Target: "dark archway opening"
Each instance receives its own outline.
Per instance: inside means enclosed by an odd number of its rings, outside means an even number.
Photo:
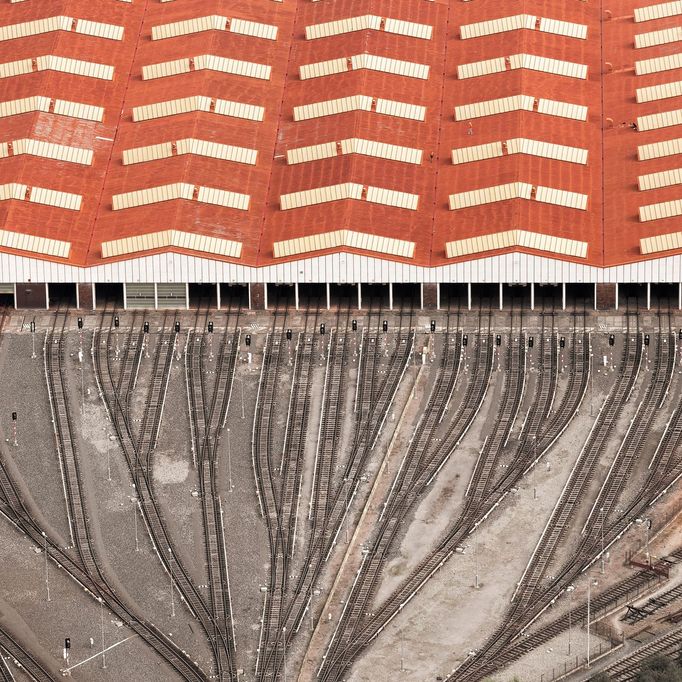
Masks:
[[[95,283],[96,308],[114,308],[118,309],[123,307],[124,301],[124,288],[122,283]]]
[[[679,285],[670,283],[656,283],[651,285],[651,310],[657,310],[666,311],[679,309]]]
[[[421,308],[421,286],[416,283],[393,283],[393,305],[394,309],[401,309],[408,310],[412,309],[416,310]]]
[[[378,311],[379,309],[388,310],[389,306],[389,288],[387,284],[362,284],[362,308],[366,310]]]
[[[357,309],[358,299],[358,285],[352,284],[330,284],[330,301],[332,307],[338,307],[342,309],[346,309],[349,307],[353,309]]]
[[[220,305],[221,309],[231,310],[244,309],[248,309],[249,299],[249,289],[247,284],[236,284],[220,283]]]
[[[77,299],[75,283],[58,283],[60,284],[48,283],[49,307],[51,308],[64,307],[76,307]]]
[[[267,305],[268,309],[274,309],[278,308],[283,309],[288,307],[293,310],[295,307],[295,292],[293,284],[267,284]]]
[[[193,309],[204,309],[208,308],[213,309],[217,307],[217,289],[215,284],[195,283],[189,283],[188,287],[189,291],[189,307]]]
[[[441,309],[454,311],[461,310],[467,310],[468,304],[468,286],[465,284],[449,283],[442,283],[440,286],[440,305]],[[472,299],[472,306],[475,304]]]

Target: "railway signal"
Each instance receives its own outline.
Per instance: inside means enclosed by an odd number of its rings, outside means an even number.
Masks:
[[[645,346],[649,346],[650,342],[650,338],[649,334],[645,334],[644,338],[644,342]]]
[[[560,348],[565,348],[565,337],[561,336],[563,337],[560,337]]]
[[[290,328],[286,330],[286,339],[290,341],[291,339],[292,341],[292,331]]]
[[[383,332],[387,332],[388,330],[388,321],[386,320],[384,320],[382,325],[383,331]]]
[[[149,323],[148,321],[144,321],[143,326],[143,332],[145,333],[149,333]]]
[[[610,334],[609,337],[609,346],[614,346],[615,342],[615,338],[614,334]]]
[[[529,349],[534,347],[534,337],[532,336],[530,336],[528,342]]]
[[[352,322],[352,329],[353,331],[357,331],[357,320],[353,319]],[[682,329],[681,331],[681,340],[682,338]]]
[[[175,333],[179,333],[180,331],[180,323],[179,321],[175,321],[174,327]]]
[[[70,652],[71,644],[70,638],[66,637],[64,641],[63,658],[66,662],[68,666],[69,660],[69,656]]]
[[[119,316],[115,316],[114,319],[114,326],[115,328],[119,328],[120,324]]]
[[[678,335],[679,340],[682,341],[682,329],[680,329]]]
[[[31,321],[30,324],[30,329],[32,336],[32,359],[35,359],[37,356],[35,350],[35,338],[36,326],[35,321]]]
[[[251,345],[251,336],[250,334],[246,334],[245,337],[245,344],[247,347]]]
[[[464,334],[462,342],[463,346],[465,346],[465,348],[468,344],[468,335],[466,334]]]
[[[18,445],[17,436],[17,413],[18,412],[14,411],[11,413],[12,423],[13,443],[14,447]]]
[[[83,319],[82,317],[78,317],[77,321],[78,329],[81,330],[83,329]]]
[[[497,334],[496,337],[496,344],[497,346],[501,346],[502,338],[500,334]]]
[[[436,322],[435,320],[431,320],[430,323],[430,330],[432,333],[436,331]]]
[[[321,324],[320,325],[320,335],[324,335],[325,333],[326,327],[324,323],[323,323]]]
[[[209,321],[208,324],[208,331],[209,333],[213,333],[214,329],[214,325],[212,321]]]

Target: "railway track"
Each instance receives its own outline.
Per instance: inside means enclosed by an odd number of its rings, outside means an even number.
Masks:
[[[168,332],[163,329],[155,352],[153,376],[148,392],[144,414],[138,438],[134,436],[130,417],[120,396],[116,390],[116,381],[108,350],[110,346],[110,324],[108,338],[102,339],[101,334],[105,326],[104,315],[100,330],[93,335],[92,353],[99,390],[117,436],[136,488],[139,507],[155,551],[163,568],[172,578],[172,582],[189,610],[199,621],[209,641],[219,675],[223,675],[220,666],[222,660],[233,660],[230,644],[231,634],[218,624],[211,610],[176,552],[154,492],[152,482],[151,459],[160,426],[176,340],[174,332]],[[215,638],[216,628],[220,633],[220,638]],[[167,320],[164,316],[164,329]]]
[[[50,673],[37,659],[37,658],[18,642],[16,638],[3,629],[0,629],[0,648],[8,653],[9,655],[24,672],[29,675],[34,682],[55,682],[55,678]],[[0,656],[0,677],[5,682],[14,682],[14,676],[3,656]]]
[[[336,674],[339,675],[350,666],[362,649],[369,645],[455,552],[463,540],[478,527],[502,501],[518,482],[553,445],[572,420],[585,394],[589,378],[589,338],[586,331],[578,332],[577,321],[574,326],[571,356],[571,368],[568,388],[558,408],[552,417],[545,420],[539,436],[530,446],[528,439],[524,441],[507,472],[493,488],[491,494],[477,512],[457,522],[435,551],[423,561],[409,577],[384,603],[373,609],[373,613],[356,633],[351,644],[338,657]],[[554,386],[556,382],[557,361],[550,352],[550,362],[546,369],[541,370],[540,383],[547,382],[550,386],[545,390],[541,389],[540,394],[545,400],[536,403],[538,413],[548,415],[554,401]],[[431,458],[430,463],[435,463],[436,474],[463,436],[453,438],[452,430],[440,445],[440,455]],[[432,470],[425,471],[414,486],[417,492],[420,484],[427,484],[433,477]],[[490,354],[488,372],[492,367],[492,335],[488,332],[488,350]],[[466,398],[463,402],[463,409],[472,409],[473,402]],[[479,380],[486,374],[477,368],[472,375]],[[451,429],[455,429],[460,419],[454,417]]]
[[[241,331],[239,327],[239,311],[237,311],[231,339],[228,334],[230,313],[228,312],[225,329],[218,353],[216,371],[216,380],[211,394],[206,384],[205,360],[206,332],[199,332],[195,329],[189,333],[186,360],[186,379],[191,408],[190,415],[199,476],[206,555],[214,628],[213,638],[217,643],[223,635],[228,638],[231,656],[227,656],[226,648],[218,647],[218,670],[222,680],[236,679],[234,626],[233,621],[221,499],[218,488],[217,466],[220,437],[229,407]]]
[[[612,682],[626,682],[637,679],[640,667],[643,661],[655,654],[659,654],[671,658],[678,656],[682,642],[682,625],[672,630],[639,647],[633,652],[625,656],[602,670]]]
[[[618,417],[631,394],[641,365],[643,340],[639,331],[637,314],[627,313],[627,328],[621,368],[613,388],[603,404],[556,505],[512,598],[512,606],[497,630],[476,655],[467,659],[448,679],[453,680],[470,680],[483,678],[506,664],[504,650],[511,640],[539,615],[551,599],[547,589],[541,588],[541,581],[582,500],[597,463],[605,449]],[[582,562],[577,558],[559,575],[562,579]],[[553,586],[559,581],[555,578]]]
[[[372,385],[371,373],[374,375],[374,389],[368,392],[375,397],[369,400],[360,391],[356,402],[356,430],[349,456],[343,467],[344,476],[327,505],[328,512],[326,522],[318,533],[311,537],[300,575],[282,612],[281,645],[263,655],[257,674],[259,680],[276,679],[282,670],[284,645],[288,646],[299,628],[311,601],[314,586],[335,546],[358,488],[361,476],[380,434],[398,388],[408,365],[414,344],[413,311],[406,312],[403,306],[400,311],[395,347],[389,359],[385,375],[379,380],[377,371],[380,345],[380,312],[377,320],[376,333],[366,335],[363,343],[376,346],[376,352],[363,352],[359,370],[361,377],[358,386],[363,383],[362,376],[368,379],[363,390]]]

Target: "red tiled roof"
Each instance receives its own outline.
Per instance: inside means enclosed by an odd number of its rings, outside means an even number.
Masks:
[[[452,3],[408,0],[242,0],[228,4],[201,0],[104,0],[100,2],[24,0],[0,5],[0,111],[10,112],[13,101],[43,97],[37,106],[23,104],[25,113],[0,117],[0,158],[4,142],[35,140],[94,152],[91,166],[12,150],[0,159],[0,230],[70,242],[68,261],[81,266],[102,263],[102,243],[171,229],[241,243],[240,257],[214,256],[254,266],[342,249],[433,266],[516,249],[603,267],[682,251],[659,249],[645,256],[640,240],[681,231],[679,215],[641,221],[640,208],[682,198],[679,184],[640,191],[637,177],[682,168],[678,154],[638,161],[637,147],[682,138],[682,123],[645,131],[633,128],[639,117],[682,109],[678,95],[637,104],[636,90],[682,80],[682,68],[635,75],[635,61],[682,54],[682,43],[661,35],[649,36],[650,47],[635,47],[635,36],[682,25],[682,14],[648,20],[633,10],[657,4],[650,0],[621,0],[609,12],[592,3],[561,0]],[[54,113],[56,99],[104,108],[102,121]],[[79,210],[40,204],[38,187],[83,197]],[[118,208],[132,193],[174,185],[185,199],[134,195],[139,206]],[[355,197],[285,208],[309,189]],[[468,106],[505,98],[508,112],[477,116]],[[346,112],[294,118],[295,108],[319,103],[318,109],[346,107]],[[98,68],[92,64],[114,67],[113,80],[64,72]],[[322,234],[311,250],[284,248],[281,243]],[[582,116],[555,112],[571,105],[587,108],[586,121]],[[48,55],[92,63],[68,67]],[[139,107],[166,107],[145,120]],[[390,239],[414,244],[391,252]],[[676,181],[666,176],[653,176],[654,186]],[[202,18],[202,26],[167,26]],[[4,184],[15,187],[10,198],[2,196]],[[371,246],[362,235],[385,238]],[[134,149],[138,163],[122,163]],[[29,36],[13,38],[6,25]],[[115,38],[116,26],[124,28],[122,41]],[[674,213],[667,205],[650,211]],[[324,241],[326,233],[336,233],[336,241]],[[286,163],[292,152],[300,163]],[[127,258],[150,251],[112,256]]]

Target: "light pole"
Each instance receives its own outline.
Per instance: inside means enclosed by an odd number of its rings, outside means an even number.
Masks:
[[[568,624],[568,654],[570,657],[571,651],[572,622],[572,596],[575,589],[574,585],[569,585],[566,589],[569,595],[569,601]]]
[[[590,666],[590,643],[591,631],[590,629],[591,625],[590,621],[591,613],[591,586],[598,586],[598,581],[592,579],[588,577],[588,584],[587,607],[587,668],[591,667]]]

